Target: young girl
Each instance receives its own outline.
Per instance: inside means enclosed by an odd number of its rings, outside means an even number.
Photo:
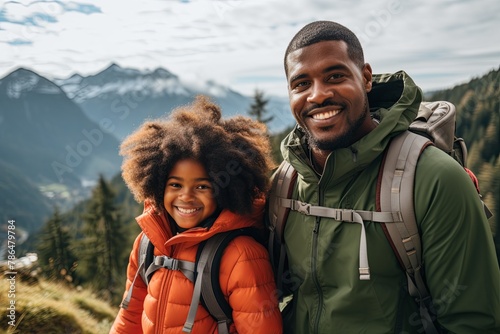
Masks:
[[[146,234],[154,246],[155,256],[164,255],[181,260],[194,262],[200,243],[220,232],[249,227],[262,228],[262,216],[264,208],[264,194],[268,187],[268,172],[272,167],[270,148],[263,125],[243,116],[222,120],[220,109],[204,97],[198,97],[193,105],[174,110],[169,119],[146,122],[134,133],[123,141],[120,152],[124,157],[122,176],[137,200],[144,203],[144,213],[136,219],[143,231],[135,241],[128,265],[126,291],[133,288],[128,307],[120,309],[110,333],[182,333],[190,308],[194,285],[181,271],[160,268],[151,277],[148,286],[140,277],[136,278],[139,265],[138,250],[142,233]],[[282,333],[282,321],[275,293],[276,288],[266,249],[250,236],[238,236],[227,245],[222,256],[219,275],[219,283],[225,297],[232,309],[232,322],[229,333]],[[200,303],[197,309],[191,333],[196,334],[218,333],[217,322]]]

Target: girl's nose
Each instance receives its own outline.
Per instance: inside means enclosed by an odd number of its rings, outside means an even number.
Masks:
[[[194,197],[193,190],[189,188],[185,187],[185,189],[184,187],[179,195],[179,199],[185,202],[187,202],[192,201]]]

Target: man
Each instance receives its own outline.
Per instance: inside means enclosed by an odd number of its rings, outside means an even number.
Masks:
[[[384,152],[392,138],[407,129],[417,113],[422,97],[421,91],[406,73],[400,72],[390,75],[373,75],[370,65],[365,63],[362,48],[356,36],[348,29],[334,22],[318,21],[307,25],[296,34],[285,52],[285,66],[291,110],[298,124],[283,141],[281,148],[283,156],[299,173],[292,197],[311,205],[360,210],[376,211],[376,183]],[[379,223],[364,222],[370,271],[370,280],[360,280],[359,263],[361,225],[290,211],[285,228],[284,236],[288,261],[288,282],[293,298],[284,311],[286,333],[305,334],[326,333],[424,333],[427,324],[421,321],[417,302],[408,294],[407,279]],[[436,314],[436,326],[444,332],[461,333],[500,333],[500,274],[496,258],[491,231],[475,188],[463,168],[444,152],[433,146],[424,149],[417,164],[414,195],[415,214],[422,242],[426,284],[431,294]],[[371,114],[380,114],[380,120],[373,120]]]

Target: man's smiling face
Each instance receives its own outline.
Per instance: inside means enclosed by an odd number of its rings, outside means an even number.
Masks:
[[[361,68],[349,58],[345,41],[322,41],[299,49],[289,53],[286,59],[288,71],[287,75],[290,104],[292,112],[299,125],[305,129],[311,146],[327,151],[349,146],[368,133],[373,126],[368,107],[367,92],[371,90],[371,68],[367,63]]]

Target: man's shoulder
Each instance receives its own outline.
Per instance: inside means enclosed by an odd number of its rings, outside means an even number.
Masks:
[[[433,146],[429,146],[421,154],[417,163],[415,178],[415,195],[419,198],[418,194],[431,198],[440,198],[445,201],[449,202],[460,201],[466,198],[469,199],[478,198],[477,191],[470,177],[465,170],[464,167],[445,152]]]
[[[443,176],[449,176],[456,177],[457,174],[461,174],[466,175],[463,167],[454,159],[448,154],[435,146],[431,145],[431,146],[426,147],[420,155],[417,164],[417,173],[422,174],[427,174]]]

